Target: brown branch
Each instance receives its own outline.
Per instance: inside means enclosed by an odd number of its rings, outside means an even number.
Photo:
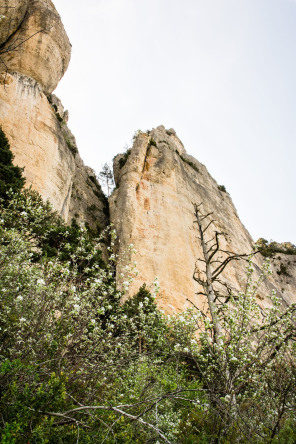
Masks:
[[[212,273],[212,278],[213,278],[212,282],[214,282],[217,278],[223,271],[230,262],[235,260],[239,260],[243,258],[247,258],[249,256],[246,254],[232,254],[232,256],[227,257],[221,264],[221,265],[216,268]],[[221,249],[220,251],[222,251]]]

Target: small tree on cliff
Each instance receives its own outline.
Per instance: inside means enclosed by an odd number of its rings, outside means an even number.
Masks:
[[[99,174],[99,180],[101,181],[102,185],[102,187],[106,187],[107,191],[107,197],[109,197],[113,189],[114,185],[114,179],[112,171],[108,163],[105,163],[102,168],[102,169]]]
[[[9,142],[3,131],[0,126],[0,198],[7,202],[8,197],[7,192],[11,189],[15,192],[19,190],[24,186],[25,180],[22,175],[23,169],[17,166],[14,166],[12,162],[14,157],[11,151],[10,147]]]

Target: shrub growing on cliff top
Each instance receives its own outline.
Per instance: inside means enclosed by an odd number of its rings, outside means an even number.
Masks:
[[[289,242],[284,243],[280,243],[273,241],[268,242],[267,240],[263,238],[259,238],[257,242],[256,243],[261,254],[266,257],[271,257],[275,255],[276,253],[280,253],[290,255],[296,255],[296,246],[292,244]]]
[[[126,151],[123,155],[119,160],[119,167],[120,169],[123,168],[126,163],[129,156],[131,152],[131,149],[130,148],[126,150]]]
[[[12,161],[14,157],[11,151],[10,147],[9,142],[3,131],[0,126],[0,197],[6,202],[8,198],[7,193],[11,188],[15,192],[19,190],[24,186],[25,180],[22,175],[23,169],[19,168],[18,166],[14,166]]]

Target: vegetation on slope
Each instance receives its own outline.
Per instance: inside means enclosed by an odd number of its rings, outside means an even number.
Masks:
[[[18,167],[13,165],[12,161],[14,157],[10,149],[9,142],[3,131],[0,126],[0,196],[3,200],[7,200],[7,193],[11,188],[14,192],[20,190],[23,186],[25,182],[24,178],[22,176],[22,169]]]
[[[281,253],[289,255],[296,255],[296,246],[289,242],[281,243],[280,243],[273,241],[268,242],[265,238],[260,238],[256,243],[261,254],[266,257],[271,257],[275,255],[277,253]]]
[[[260,281],[253,281],[251,257],[247,271],[248,281],[246,292],[229,295],[228,302],[217,314],[222,331],[217,344],[212,320],[195,307],[176,317],[166,317],[157,308],[155,302],[156,286],[149,290],[144,285],[134,297],[122,303],[123,293],[116,288],[115,255],[113,249],[116,235],[111,229],[108,264],[101,260],[101,239],[92,239],[84,228],[74,224],[69,228],[36,193],[29,190],[8,193],[1,202],[0,217],[0,444],[47,443],[227,443],[295,443],[296,371],[294,305],[283,314],[278,298],[271,294],[273,306],[262,314],[256,302],[256,292]],[[132,270],[127,270],[124,282],[125,289],[130,285]],[[269,274],[267,263],[263,272]]]

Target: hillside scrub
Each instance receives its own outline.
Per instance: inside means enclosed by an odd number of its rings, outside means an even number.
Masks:
[[[25,180],[22,175],[22,169],[17,166],[14,166],[12,162],[14,157],[11,151],[9,142],[6,136],[1,127],[0,128],[0,198],[2,198],[4,203],[7,199],[7,193],[10,189],[15,192],[19,190],[24,186]]]
[[[154,304],[158,286],[143,286],[135,296],[123,303],[123,293],[116,288],[116,256],[113,251],[116,235],[110,228],[109,261],[103,262],[101,255],[101,238],[95,239],[82,227],[75,223],[68,227],[34,191],[8,193],[7,203],[0,208],[0,393],[0,444],[43,443],[233,443],[295,443],[296,375],[294,305],[283,314],[279,300],[271,294],[273,306],[264,312],[264,320],[256,301],[256,292],[261,281],[252,279],[252,257],[249,258],[247,288],[239,294],[231,294],[229,303],[218,313],[223,332],[218,347],[213,338],[213,324],[208,313],[204,315],[194,307],[183,314],[167,317]],[[124,284],[127,290],[132,279],[133,269],[126,269]],[[269,274],[267,263],[262,273]]]

